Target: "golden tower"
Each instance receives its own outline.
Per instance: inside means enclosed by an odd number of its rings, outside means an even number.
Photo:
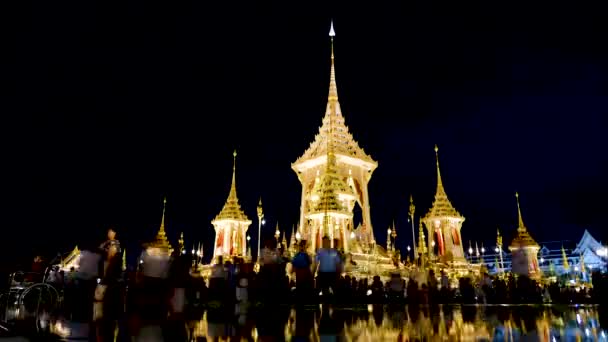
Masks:
[[[163,208],[160,227],[158,232],[155,238],[149,245],[149,247],[158,249],[164,254],[169,254],[173,251],[172,247],[167,238],[165,228],[165,223],[166,201],[167,203],[166,197],[163,200]]]
[[[461,226],[465,219],[460,213],[455,210],[448,198],[443,185],[440,171],[438,155],[438,147],[435,145],[437,177],[437,187],[434,201],[432,207],[422,220],[427,230],[428,238],[428,246],[433,246],[434,241],[437,246],[438,255],[441,261],[450,262],[466,263],[461,236]],[[431,259],[434,255],[433,248],[428,248],[428,254]]]
[[[518,226],[516,236],[508,247],[512,254],[512,272],[517,274],[529,276],[530,278],[537,279],[541,277],[541,271],[539,267],[537,257],[540,247],[530,235],[525,225],[524,224],[521,212],[518,193],[516,193],[516,197],[518,213]]]
[[[372,229],[368,199],[368,183],[373,172],[377,167],[377,163],[361,149],[348,130],[344,120],[338,99],[334,62],[333,43],[334,31],[332,22],[330,31],[331,43],[331,59],[329,91],[325,115],[318,133],[308,149],[291,165],[302,185],[299,228],[302,238],[309,240],[311,249],[315,250],[319,247],[322,236],[326,235],[333,239],[336,238],[345,242],[353,230],[353,210],[356,203],[362,208],[362,224],[356,231],[358,239],[367,243],[375,242]],[[348,243],[341,243],[344,250],[348,251],[350,247]]]
[[[229,194],[226,202],[220,213],[211,222],[216,230],[213,255],[214,261],[217,256],[222,256],[226,258],[231,258],[235,256],[245,257],[247,253],[247,246],[246,235],[248,228],[252,222],[246,215],[241,208],[237,197],[235,180],[236,166],[236,150],[233,154],[233,169],[231,186]]]

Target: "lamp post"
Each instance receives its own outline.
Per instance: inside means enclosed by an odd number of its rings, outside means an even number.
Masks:
[[[246,249],[246,255],[247,253],[246,257],[250,258],[250,251],[251,253],[250,242],[251,238],[248,234],[246,237],[247,244]]]
[[[261,231],[261,227],[264,222],[263,221],[263,217],[264,217],[263,213],[261,197],[260,199],[257,207],[258,227],[258,237],[257,246],[256,263],[259,263],[260,255]]]

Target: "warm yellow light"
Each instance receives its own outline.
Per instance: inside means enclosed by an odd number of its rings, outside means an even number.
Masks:
[[[350,234],[350,238],[353,239],[356,237],[354,232],[351,232]]]
[[[297,231],[295,236],[297,240],[300,240],[301,238],[301,234],[298,232]]]

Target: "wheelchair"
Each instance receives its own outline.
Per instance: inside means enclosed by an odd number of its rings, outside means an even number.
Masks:
[[[48,282],[49,269],[42,274],[33,272],[24,272],[20,271],[12,273],[9,277],[8,290],[0,295],[0,313],[2,321],[7,322],[28,317],[35,317],[44,312],[53,312],[59,307],[61,300],[60,292],[53,285]]]

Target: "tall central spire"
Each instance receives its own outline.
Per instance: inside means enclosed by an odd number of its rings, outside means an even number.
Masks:
[[[229,200],[232,199],[236,199],[236,187],[235,183],[236,163],[236,158],[237,154],[236,150],[234,150],[233,155],[233,172],[232,176],[231,187],[229,195]]]
[[[163,208],[160,226],[159,230],[156,236],[155,240],[152,245],[156,247],[162,248],[170,250],[172,249],[170,243],[169,244],[166,234],[165,227],[165,223],[166,201],[167,203],[166,197],[164,197],[163,202]]]
[[[437,190],[436,195],[443,194],[445,194],[445,190],[443,186],[439,163],[438,151],[438,147],[439,146],[435,145],[434,150],[435,150],[436,158],[437,179]]]
[[[237,154],[236,149],[233,153],[233,169],[231,185],[228,197],[226,202],[220,213],[216,216],[215,220],[224,219],[231,219],[243,221],[243,222],[248,221],[248,219],[242,210],[239,204],[236,189],[236,182],[235,178],[236,170],[236,158]]]
[[[334,41],[335,33],[333,25],[333,19],[331,23],[329,35],[331,40],[331,60],[330,79],[329,94],[328,99],[330,102],[338,100],[336,80],[335,72],[334,51]]]
[[[437,180],[437,187],[435,197],[432,208],[427,214],[425,218],[452,217],[463,218],[455,209],[449,200],[443,185],[439,164],[438,149],[437,145],[435,145],[436,164]]]
[[[526,231],[526,228],[524,224],[520,207],[519,198],[519,196],[517,192],[515,194],[517,203],[518,215],[518,231]]]

